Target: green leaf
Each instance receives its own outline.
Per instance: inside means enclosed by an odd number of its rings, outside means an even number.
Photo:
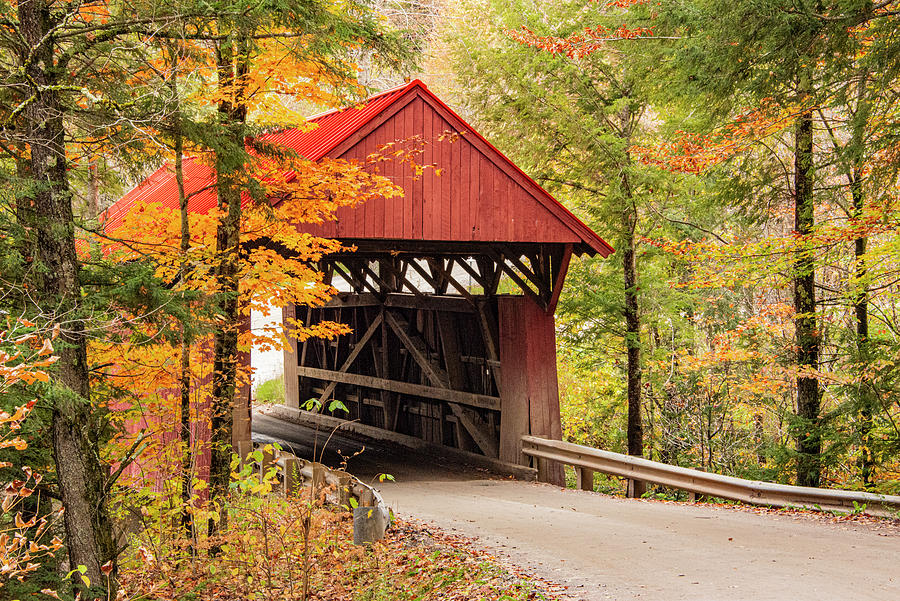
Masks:
[[[337,399],[333,399],[329,404],[328,409],[329,412],[335,412],[336,410],[340,410],[346,413],[349,413],[349,410],[344,403]]]

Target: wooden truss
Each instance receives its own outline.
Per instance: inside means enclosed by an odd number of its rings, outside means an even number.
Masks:
[[[328,256],[317,265],[327,282],[343,290],[323,307],[292,308],[286,315],[310,325],[326,320],[350,324],[353,333],[330,340],[311,339],[298,343],[295,351],[285,357],[286,397],[300,401],[314,398],[323,409],[333,397],[343,401],[351,415],[335,415],[491,457],[500,457],[503,384],[497,298],[504,294],[525,294],[551,317],[572,252],[571,245],[484,246],[461,253],[449,248],[429,248],[427,253],[412,248],[376,249],[360,244],[356,251]]]
[[[492,297],[505,290],[508,294],[516,289],[531,297],[539,306],[552,313],[559,297],[572,252],[572,244],[555,244],[510,245],[494,244],[463,254],[447,251],[440,253],[415,251],[393,250],[388,253],[367,251],[362,247],[356,252],[330,256],[319,265],[329,282],[337,278],[345,281],[356,294],[370,294],[380,302],[390,293],[410,293],[420,300],[427,296],[457,295],[474,306],[474,295]],[[513,288],[500,289],[505,278],[512,283]]]

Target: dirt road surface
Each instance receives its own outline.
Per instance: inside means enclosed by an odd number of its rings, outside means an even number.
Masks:
[[[544,484],[509,481],[461,466],[443,465],[435,458],[418,456],[385,445],[369,444],[365,451],[348,461],[350,472],[374,482],[382,471],[393,475],[397,481],[376,484],[396,514],[430,522],[444,529],[479,538],[480,543],[501,557],[541,577],[568,586],[572,598],[588,600],[697,601],[900,601],[900,527],[845,522],[836,524],[803,516],[758,514],[731,509],[622,499],[583,491],[565,490]],[[283,440],[300,456],[312,457],[313,447],[320,449],[327,433],[317,433],[262,415],[254,415],[254,439],[260,441]],[[340,461],[337,448],[346,456],[361,449],[362,443],[336,435],[329,443],[323,460],[333,465]]]

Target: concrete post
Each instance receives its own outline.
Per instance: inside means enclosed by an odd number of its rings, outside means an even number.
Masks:
[[[354,531],[354,545],[366,545],[381,539],[385,530],[384,518],[381,511],[377,507],[371,506],[359,506],[354,509],[354,517],[353,521]]]
[[[345,471],[333,470],[332,474],[338,478],[338,505],[341,506],[348,507],[349,503],[350,493],[351,475]]]
[[[310,464],[312,472],[311,487],[311,494],[314,499],[325,485],[325,477],[327,468],[323,464],[314,462]]]

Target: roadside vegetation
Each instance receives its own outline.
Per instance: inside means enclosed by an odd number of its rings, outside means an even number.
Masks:
[[[279,376],[260,383],[255,392],[255,400],[260,403],[273,404],[280,404],[284,402],[284,381],[283,376]]]

